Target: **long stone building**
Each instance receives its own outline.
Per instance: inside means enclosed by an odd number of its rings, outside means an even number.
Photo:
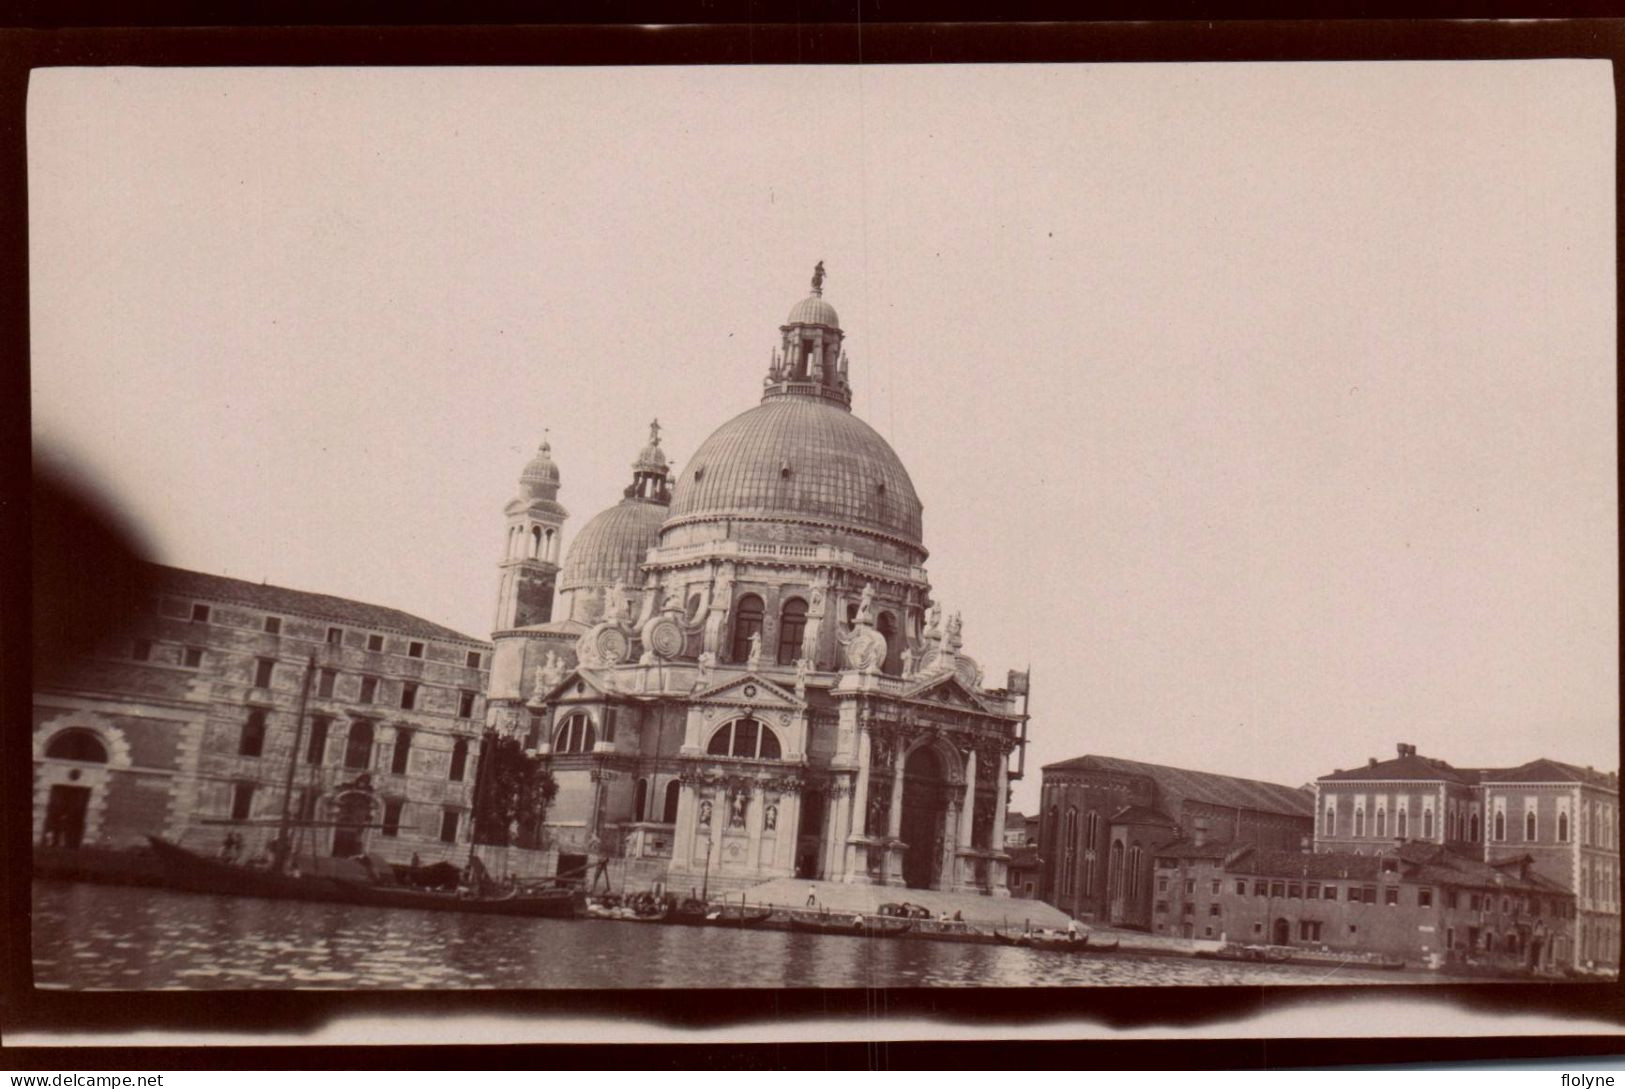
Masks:
[[[241,836],[245,857],[278,832],[286,805],[301,858],[370,855],[390,861],[466,860],[474,773],[478,758],[490,644],[400,611],[340,598],[155,565],[144,565],[149,607],[37,685],[33,708],[33,837],[40,846],[125,848],[142,845],[149,834],[213,853],[229,831]]]
[[[1024,739],[1023,676],[992,688],[964,647],[960,618],[931,599],[920,497],[890,444],[852,412],[851,364],[837,310],[823,297],[821,264],[809,295],[790,309],[762,383],[761,402],[716,429],[678,472],[668,461],[654,425],[620,501],[588,520],[566,550],[561,547],[566,511],[558,502],[561,474],[546,443],[520,475],[520,493],[507,507],[488,701],[490,726],[525,742],[547,761],[560,787],[546,818],[541,852],[562,873],[603,857],[624,859],[628,881],[730,889],[795,875],[847,882],[1006,894],[1004,832],[1010,754]]]

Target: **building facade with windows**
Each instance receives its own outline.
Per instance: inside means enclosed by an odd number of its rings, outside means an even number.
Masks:
[[[1247,845],[1214,845],[1183,840],[1163,847],[1156,856],[1154,933],[1249,944],[1379,953],[1417,963],[1480,963],[1557,972],[1570,962],[1575,918],[1574,896],[1565,888],[1538,875],[1526,855],[1491,865],[1436,844],[1409,843],[1386,855],[1271,850]]]
[[[1483,857],[1494,864],[1508,858],[1529,856],[1536,873],[1573,891],[1578,908],[1573,951],[1576,966],[1619,968],[1621,935],[1619,847],[1618,836],[1619,801],[1617,776],[1542,758],[1515,768],[1482,771],[1480,787],[1489,828]]]
[[[1025,736],[1021,674],[1004,687],[986,686],[980,665],[964,652],[960,619],[932,601],[919,498],[899,457],[878,433],[853,413],[846,335],[822,290],[823,268],[781,326],[758,404],[719,427],[677,471],[667,459],[655,424],[620,501],[589,520],[562,555],[546,543],[563,525],[559,470],[545,446],[525,470],[509,518],[488,699],[488,722],[546,758],[560,789],[545,821],[545,847],[563,873],[601,857],[625,858],[638,880],[733,889],[784,876],[1007,894],[1004,826],[1011,753]],[[556,575],[558,618],[543,588]]]
[[[1313,794],[1300,788],[1106,756],[1088,755],[1044,766],[1042,773],[1039,845],[1043,900],[1083,920],[1149,929],[1153,926],[1152,857],[1165,845],[1187,837],[1205,844],[1250,844],[1287,849],[1306,849],[1313,835]]]
[[[1386,856],[1408,842],[1433,844],[1490,864],[1528,857],[1535,874],[1574,893],[1577,913],[1573,941],[1563,948],[1572,967],[1617,969],[1621,945],[1618,776],[1543,758],[1512,768],[1457,768],[1440,759],[1419,756],[1414,745],[1401,743],[1393,760],[1370,759],[1364,768],[1334,771],[1316,782],[1316,850]]]
[[[491,645],[398,610],[311,593],[150,564],[151,609],[36,688],[33,720],[34,842],[48,846],[138,846],[151,834],[213,854],[229,831],[240,835],[247,856],[277,833],[286,805],[300,856],[352,857],[363,854],[404,863],[416,854],[424,864],[465,855]]]

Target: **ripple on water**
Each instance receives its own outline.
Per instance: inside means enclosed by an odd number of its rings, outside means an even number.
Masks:
[[[275,905],[249,899],[189,895],[158,890],[41,881],[33,883],[35,973],[38,986],[55,989],[176,990],[236,987],[397,989],[719,987],[854,988],[913,987],[1323,984],[1329,980],[1324,968],[1244,964],[1122,954],[1081,957],[1002,947],[909,941],[875,941],[799,933],[459,915],[293,903]],[[1356,970],[1339,972],[1329,981],[1351,985],[1432,982],[1421,975]]]

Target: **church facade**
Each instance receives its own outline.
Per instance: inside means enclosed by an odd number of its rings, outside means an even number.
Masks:
[[[824,297],[821,263],[810,291],[782,323],[758,404],[720,426],[677,472],[664,454],[655,423],[620,502],[590,519],[564,551],[560,471],[545,443],[521,474],[520,495],[509,504],[487,704],[487,727],[518,738],[547,761],[559,787],[536,842],[564,874],[599,858],[624,858],[629,880],[733,890],[782,876],[1007,895],[1004,828],[1012,752],[1025,741],[1024,675],[992,688],[965,650],[960,618],[931,599],[920,501],[901,461],[883,438],[851,411],[850,361],[838,315]]]

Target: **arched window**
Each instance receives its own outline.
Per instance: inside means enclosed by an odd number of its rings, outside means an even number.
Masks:
[[[374,736],[373,722],[365,719],[355,719],[350,726],[346,742],[344,765],[347,769],[369,769],[371,765]]]
[[[1354,822],[1355,824],[1354,835],[1358,837],[1365,835],[1365,811],[1363,806],[1357,805],[1354,812]]]
[[[1396,813],[1396,834],[1398,838],[1403,839],[1408,838],[1408,810],[1401,808]]]
[[[531,530],[531,538],[529,546],[529,558],[536,559],[541,556],[541,550],[542,532],[539,526],[533,526]]]
[[[680,783],[677,779],[673,779],[668,782],[665,792],[665,800],[662,823],[675,824],[677,819],[677,813],[680,795]]]
[[[1504,842],[1506,837],[1505,812],[1497,810],[1494,815],[1493,833],[1495,842]]]
[[[1387,833],[1386,815],[1386,810],[1385,806],[1379,805],[1376,811],[1375,824],[1375,835],[1379,838],[1385,837]]]
[[[1323,835],[1330,837],[1335,835],[1336,825],[1336,813],[1335,804],[1329,804],[1326,808],[1324,816]]]
[[[642,822],[645,818],[649,784],[647,778],[640,778],[636,782],[634,804],[634,822]]]
[[[792,597],[783,603],[780,617],[777,662],[783,665],[794,664],[801,655],[801,646],[805,629],[807,614],[807,604],[800,597]]]
[[[775,732],[769,726],[747,718],[725,724],[712,735],[707,748],[708,755],[754,759],[781,759],[781,745]]]
[[[1469,823],[1470,831],[1470,841],[1475,843],[1480,841],[1480,819],[1478,814],[1475,812],[1471,814]]]
[[[1085,846],[1090,850],[1098,849],[1099,816],[1097,811],[1092,810],[1087,814],[1085,841]]]
[[[1141,883],[1141,848],[1137,845],[1129,849],[1127,863],[1128,870],[1127,879],[1127,901],[1130,905],[1138,903]]]
[[[1560,812],[1558,816],[1557,825],[1557,838],[1559,842],[1569,842],[1569,820],[1567,812]]]
[[[895,618],[891,612],[881,612],[877,618],[876,628],[885,639],[887,648],[882,670],[885,674],[895,676],[901,674],[901,659],[902,641],[899,635]]]
[[[109,758],[105,746],[91,731],[82,729],[69,729],[54,736],[48,743],[44,755],[49,758],[90,763],[107,763]]]
[[[737,663],[746,662],[749,658],[752,637],[760,633],[763,625],[764,607],[761,598],[753,594],[747,594],[740,599],[735,610],[734,633],[732,645],[732,660]]]
[[[591,753],[596,743],[596,730],[590,718],[584,714],[578,713],[568,716],[556,731],[553,751],[558,754]]]
[[[1423,818],[1423,835],[1425,839],[1432,840],[1434,836],[1434,811],[1431,809],[1424,809]]]
[[[1526,812],[1524,832],[1524,837],[1525,841],[1534,841],[1537,837],[1537,824],[1536,813],[1532,810]]]
[[[462,781],[466,772],[466,767],[468,751],[468,741],[463,738],[458,738],[454,744],[448,777],[450,781]]]
[[[1124,857],[1122,841],[1114,841],[1110,850],[1110,859],[1108,875],[1108,895],[1114,898],[1123,895],[1124,885],[1124,875],[1123,871]]]

